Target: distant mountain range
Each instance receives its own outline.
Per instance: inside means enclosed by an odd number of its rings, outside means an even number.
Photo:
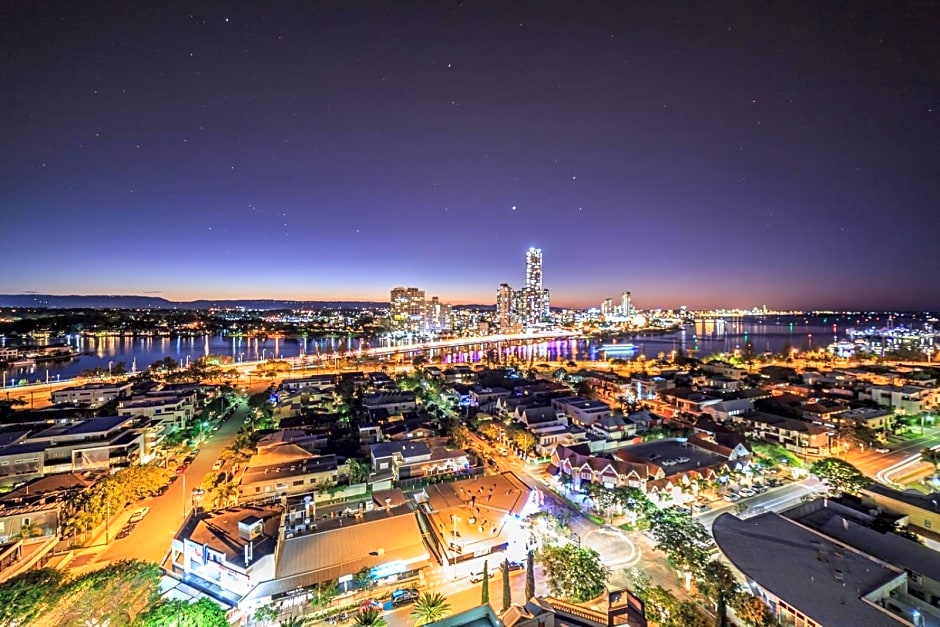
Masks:
[[[295,309],[307,307],[319,309],[326,308],[363,308],[388,306],[388,303],[357,301],[315,301],[259,299],[216,300],[172,301],[158,296],[136,295],[58,295],[36,294],[0,294],[0,307],[47,308],[76,309],[85,308],[102,309],[106,308],[125,309],[182,309],[203,310],[211,308],[231,308],[240,307],[259,310]]]
[[[14,308],[101,309],[180,309],[203,310],[214,308],[233,308],[240,307],[256,310],[305,309],[356,309],[388,307],[389,302],[359,301],[317,301],[261,299],[171,301],[158,296],[136,295],[59,295],[37,294],[0,294],[0,307]],[[465,305],[457,307],[492,308],[495,305]]]

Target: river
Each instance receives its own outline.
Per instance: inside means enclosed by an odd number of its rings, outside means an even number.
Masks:
[[[799,350],[824,347],[837,338],[844,339],[846,328],[880,324],[875,318],[834,317],[774,317],[700,321],[681,330],[660,335],[644,334],[601,340],[561,340],[540,342],[525,346],[499,346],[504,357],[512,353],[523,361],[558,360],[593,361],[617,357],[633,359],[643,355],[650,360],[680,350],[699,357],[743,348],[750,341],[755,352],[779,352],[789,345]],[[81,356],[66,362],[47,362],[31,367],[7,368],[4,375],[9,386],[24,378],[31,382],[74,377],[84,370],[98,368],[106,370],[122,361],[127,370],[143,370],[154,362],[170,357],[183,365],[204,355],[222,355],[236,362],[276,357],[290,359],[306,355],[313,360],[319,355],[324,359],[338,351],[353,353],[362,346],[388,345],[385,338],[330,338],[322,339],[302,338],[262,339],[221,335],[194,337],[85,337],[74,335],[59,339],[75,348]],[[448,350],[442,355],[432,353],[432,357],[442,357],[444,362],[471,363],[484,360],[488,352],[492,355],[494,346],[475,345]],[[613,344],[624,347],[619,350],[612,349]]]

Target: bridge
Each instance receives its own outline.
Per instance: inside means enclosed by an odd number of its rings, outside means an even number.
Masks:
[[[239,368],[253,368],[271,360],[290,361],[295,369],[303,368],[303,361],[328,361],[352,358],[365,358],[417,353],[433,350],[485,344],[504,343],[528,343],[581,337],[583,333],[576,331],[544,331],[519,334],[502,334],[456,338],[398,345],[373,347],[329,353],[324,353],[286,358],[272,358],[268,360],[242,361],[234,365]]]

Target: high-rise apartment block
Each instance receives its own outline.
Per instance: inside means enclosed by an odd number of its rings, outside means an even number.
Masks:
[[[425,291],[412,287],[396,287],[391,290],[390,299],[390,321],[392,330],[417,333],[439,332],[450,328],[451,309],[449,304],[442,303],[437,296],[432,297],[430,301],[426,300]]]
[[[501,333],[510,333],[542,324],[551,319],[549,290],[543,287],[542,262],[542,253],[540,249],[530,248],[526,253],[525,279],[524,286],[518,290],[514,290],[507,284],[501,284],[497,290],[497,317]]]
[[[513,327],[515,323],[514,316],[514,294],[512,288],[508,284],[504,283],[498,287],[496,300],[497,308],[497,321],[500,331],[504,333],[509,332]]]
[[[622,293],[621,302],[621,315],[625,317],[629,317],[632,315],[631,292],[626,291]]]

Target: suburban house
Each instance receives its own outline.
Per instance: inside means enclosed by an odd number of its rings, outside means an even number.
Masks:
[[[737,415],[732,418],[734,423],[744,425],[748,432],[755,437],[770,442],[779,443],[786,448],[799,454],[816,455],[822,455],[827,454],[830,441],[830,430],[826,427],[798,419],[780,416],[763,412],[754,411]]]

